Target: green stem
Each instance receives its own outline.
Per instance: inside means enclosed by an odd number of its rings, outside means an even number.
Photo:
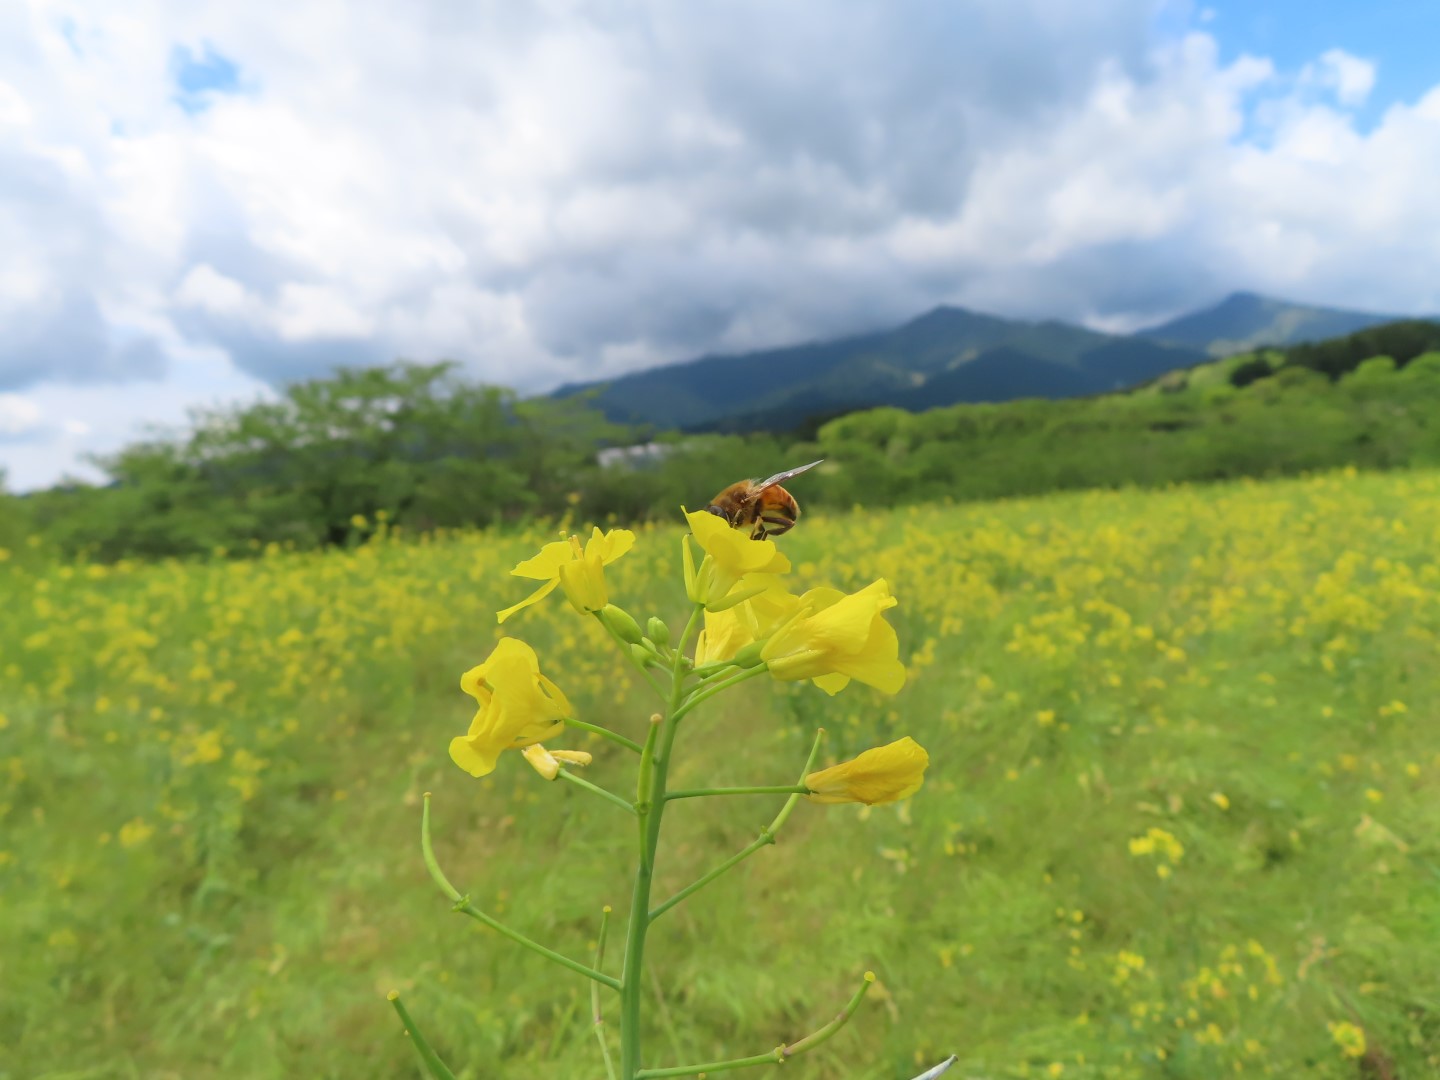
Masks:
[[[422,816],[422,851],[426,865],[432,877],[443,893],[454,902],[454,910],[468,915],[504,936],[534,951],[558,964],[616,990],[621,990],[621,981],[584,965],[546,947],[503,924],[471,904],[468,897],[459,893],[449,881],[435,858],[430,836],[430,793],[426,792]]]
[[[699,705],[738,684],[765,673],[769,670],[763,664],[742,671],[736,675],[719,682],[703,687],[684,701],[672,715],[672,719],[678,719]]]
[[[615,1068],[605,1034],[605,1029],[599,993],[599,983],[591,983],[591,998],[593,1029],[600,1046],[608,1080],[616,1080]],[[607,904],[602,911],[602,918],[598,935],[594,966],[597,971],[602,969],[607,932],[611,908]]]
[[[571,718],[567,718],[564,722],[568,726],[598,735],[626,748],[637,754],[641,752],[642,748],[640,744],[626,737],[601,726],[588,723]]]
[[[651,922],[682,901],[692,895],[765,846],[775,844],[778,831],[782,828],[803,793],[809,790],[803,786],[803,778],[811,771],[825,733],[821,727],[817,731],[801,775],[802,782],[793,788],[784,789],[792,792],[780,811],[770,823],[764,827],[756,840],[693,883],[671,897],[650,912],[649,917]],[[678,792],[668,797],[675,797],[684,794]]]
[[[724,1071],[745,1067],[771,1064],[780,1065],[793,1057],[813,1049],[832,1037],[848,1022],[858,1008],[875,977],[873,973],[867,971],[860,987],[842,1011],[829,1023],[797,1042],[781,1046],[770,1052],[743,1058],[677,1067],[639,1070],[635,1075],[638,1080],[646,1080],[650,1078],[681,1077]]]
[[[775,836],[765,829],[758,838],[745,848],[733,855],[718,866],[650,911],[649,918],[652,923],[670,909],[724,874],[764,846],[775,843]]]
[[[636,813],[634,805],[617,795],[574,774],[562,767],[558,771],[557,776],[575,785],[593,793],[620,807],[632,815]]]
[[[399,992],[392,990],[388,995],[388,999],[397,1013],[406,1031],[432,1080],[456,1080],[453,1074],[430,1046],[418,1029],[400,998]]]
[[[641,1066],[641,1016],[644,950],[649,926],[649,905],[656,853],[665,803],[666,781],[684,693],[684,655],[701,619],[703,606],[696,604],[693,608],[676,648],[666,715],[658,725],[654,725],[642,753],[637,807],[641,826],[640,849],[627,932],[625,956],[621,984],[621,1061],[620,1080],[635,1080]]]
[[[690,674],[699,677],[703,680],[712,676],[724,670],[735,666],[732,660],[721,660],[695,666],[691,669]]]
[[[667,801],[698,797],[764,794],[807,794],[810,790],[802,785],[773,785],[771,786],[757,786],[691,789],[668,792],[665,797]]]

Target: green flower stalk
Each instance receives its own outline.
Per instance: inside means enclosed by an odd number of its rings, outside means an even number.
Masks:
[[[885,803],[911,796],[922,786],[929,755],[910,737],[867,751],[852,760],[814,771],[824,732],[818,729],[809,754],[794,783],[671,790],[668,781],[690,713],[743,682],[768,673],[777,680],[810,680],[831,695],[856,680],[893,695],[905,682],[896,637],[884,614],[897,603],[883,579],[849,596],[831,588],[793,595],[784,584],[791,565],[770,540],[752,540],[709,513],[686,515],[693,532],[681,540],[689,616],[677,639],[656,615],[641,622],[610,601],[603,568],[629,550],[635,538],[623,530],[550,544],[512,573],[546,582],[534,595],[500,613],[502,622],[561,586],[577,611],[594,615],[621,654],[661,699],[642,744],[614,730],[600,718],[581,718],[559,687],[543,674],[535,651],[516,638],[503,638],[485,661],[465,674],[461,685],[480,705],[467,733],[451,741],[450,756],[471,775],[483,778],[497,767],[505,750],[516,749],[545,781],[565,781],[635,820],[637,853],[619,977],[604,972],[610,908],[604,907],[593,961],[589,965],[536,942],[482,911],[452,885],[435,858],[430,836],[430,795],[425,795],[421,834],[422,855],[431,876],[455,909],[590,982],[592,1022],[609,1080],[691,1076],[784,1062],[823,1043],[842,1028],[859,1008],[875,976],[868,972],[849,1002],[829,1022],[803,1038],[766,1052],[689,1065],[648,1065],[642,1042],[647,939],[654,921],[765,847],[771,845],[802,798],[818,803]],[[782,796],[786,800],[755,840],[673,895],[655,904],[652,893],[666,807],[679,799]],[[582,778],[572,770],[592,763],[588,752],[548,749],[543,743],[570,727],[600,736],[638,755],[633,802],[602,777]],[[396,995],[391,999],[431,1078],[452,1076],[418,1031]],[[617,994],[618,1064],[611,1055],[604,997]]]

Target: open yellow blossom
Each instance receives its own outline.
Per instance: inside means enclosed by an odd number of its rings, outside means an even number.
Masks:
[[[541,587],[524,600],[497,613],[497,620],[501,623],[517,612],[541,600],[558,586],[562,586],[572,606],[581,613],[602,610],[608,603],[603,567],[614,562],[631,549],[635,539],[633,531],[618,529],[604,534],[595,526],[589,540],[582,546],[578,535],[544,545],[537,555],[520,563],[511,571],[511,575],[545,582]]]
[[[706,612],[704,618],[704,628],[699,635],[695,647],[695,662],[700,665],[732,660],[738,652],[756,640],[752,629],[741,610],[744,604],[718,612]]]
[[[493,771],[501,751],[524,748],[563,731],[563,721],[575,714],[567,698],[539,669],[538,658],[530,646],[514,638],[501,639],[485,662],[462,675],[461,688],[480,703],[466,736],[452,738],[449,749],[453,761],[473,776],[482,777]]]
[[[522,756],[545,780],[553,780],[558,777],[560,768],[565,764],[588,765],[593,761],[592,755],[585,751],[549,750],[537,743],[522,749]]]
[[[889,744],[865,751],[853,759],[807,775],[803,783],[810,791],[810,801],[829,804],[853,802],[872,805],[892,802],[907,798],[921,789],[929,759],[927,751],[909,736]]]
[[[696,645],[696,664],[703,664],[731,660],[744,648],[767,637],[799,608],[800,598],[787,591],[779,575],[756,573],[748,576],[747,585],[762,590],[740,604],[718,611],[705,611],[704,626]]]
[[[687,593],[693,602],[705,604],[708,610],[717,610],[734,603],[738,594],[733,592],[737,584],[748,575],[760,574],[773,575],[787,572],[792,568],[788,558],[779,552],[773,539],[754,540],[742,531],[734,529],[724,519],[705,511],[685,512],[695,541],[705,553],[698,569],[694,567],[689,537],[684,542]]]
[[[856,593],[847,595],[830,588],[813,589],[801,597],[796,614],[772,634],[760,652],[774,678],[787,681],[810,679],[831,696],[846,686],[852,678],[892,695],[903,686],[907,672],[898,657],[899,644],[895,630],[884,620],[884,612],[898,603],[882,578]]]

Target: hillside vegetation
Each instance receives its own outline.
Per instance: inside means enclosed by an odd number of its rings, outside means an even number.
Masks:
[[[901,1080],[954,1051],[962,1077],[1210,1080],[1229,1075],[1344,1079],[1440,1075],[1439,935],[1440,729],[1440,472],[1424,471],[1132,492],[1094,492],[963,506],[814,515],[782,540],[800,587],[890,580],[908,685],[892,700],[855,684],[835,698],[762,679],[698,718],[672,771],[678,787],[789,779],[817,723],[828,728],[827,760],[909,733],[931,751],[927,784],[911,802],[872,810],[800,805],[780,842],[675,910],[653,938],[656,1065],[760,1052],[824,1023],[868,967],[882,987],[833,1041],[785,1067],[796,1079]],[[432,789],[440,860],[476,902],[569,956],[588,956],[602,903],[625,915],[633,821],[582,790],[543,782],[513,755],[482,782],[452,766],[445,749],[475,708],[456,682],[493,644],[496,611],[530,590],[506,572],[553,531],[374,537],[355,549],[157,563],[0,565],[0,944],[0,1075],[12,1079],[413,1077],[414,1058],[383,997],[396,987],[462,1080],[571,1080],[599,1075],[586,985],[455,914],[428,879],[417,848],[420,793]],[[557,594],[504,626],[536,646],[581,715],[640,738],[652,706],[594,622],[577,618]],[[673,809],[657,881],[664,896],[750,842],[779,799],[754,795],[723,816]],[[640,529],[635,550],[609,569],[616,601],[675,620],[679,528],[675,518]],[[594,742],[590,780],[608,785],[629,768],[612,744]]]
[[[659,435],[656,452],[633,466],[600,467],[595,450],[640,439],[638,430],[609,423],[581,399],[520,401],[505,391],[463,383],[443,364],[351,372],[291,387],[280,401],[204,414],[184,437],[134,445],[106,463],[116,482],[107,488],[77,487],[0,500],[0,557],[33,558],[58,552],[95,558],[253,553],[271,545],[301,549],[359,544],[380,525],[406,532],[572,516],[633,522],[703,505],[724,483],[825,457],[825,465],[794,483],[805,509],[889,506],[936,499],[973,500],[1093,487],[1162,486],[1179,482],[1279,476],[1350,465],[1373,470],[1440,464],[1440,324],[1403,321],[1327,342],[1203,363],[1122,393],[1059,401],[1028,400],[910,412],[890,407],[851,413],[809,432],[741,435]]]

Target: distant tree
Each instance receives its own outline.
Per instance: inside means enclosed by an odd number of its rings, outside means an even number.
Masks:
[[[51,533],[69,550],[89,550],[98,556],[186,554],[274,541],[308,547],[346,543],[384,512],[392,521],[415,528],[490,524],[535,513],[555,512],[593,466],[596,447],[625,434],[582,401],[519,401],[511,390],[462,382],[451,364],[401,364],[340,372],[287,387],[278,399],[193,412],[187,432],[142,441],[95,460],[114,481],[107,489],[87,489],[46,500]]]
[[[1243,388],[1261,379],[1270,377],[1273,373],[1271,365],[1265,358],[1257,356],[1239,363],[1230,374],[1229,381],[1235,388]]]
[[[1317,343],[1296,345],[1286,350],[1286,363],[1322,372],[1333,380],[1353,370],[1363,361],[1372,357],[1390,356],[1401,369],[1415,358],[1429,351],[1440,349],[1440,323],[1424,320],[1404,320],[1372,327],[1347,336]]]

